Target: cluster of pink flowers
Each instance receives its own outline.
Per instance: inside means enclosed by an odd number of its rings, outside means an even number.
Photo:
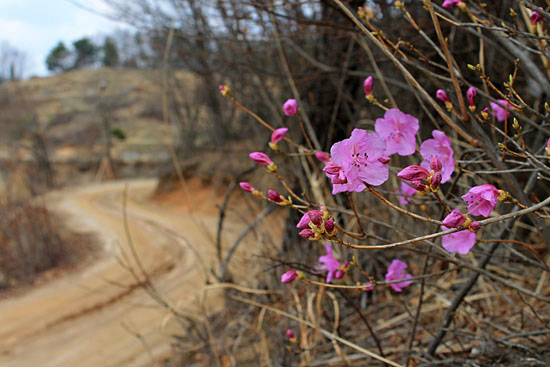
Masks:
[[[480,229],[480,223],[476,221],[472,222],[461,213],[459,209],[455,208],[443,221],[441,226],[443,230],[465,226],[469,228],[449,234],[442,237],[442,246],[449,252],[455,252],[463,255],[468,254],[472,247],[475,245],[477,238],[476,232]],[[468,205],[468,212],[470,215],[488,217],[499,201],[500,192],[497,188],[489,184],[476,186],[471,188],[462,198]]]
[[[301,219],[298,223],[296,227],[303,230],[298,234],[302,237],[309,239],[321,239],[323,234],[333,235],[335,232],[335,225],[334,218],[329,216],[328,212],[324,213],[323,211],[319,210],[310,210],[303,215]]]

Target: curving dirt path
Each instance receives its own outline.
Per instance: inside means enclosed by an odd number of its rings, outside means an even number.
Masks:
[[[0,366],[13,367],[66,367],[151,366],[170,351],[170,333],[176,332],[181,334],[182,330],[170,325],[168,314],[140,288],[136,286],[132,276],[116,261],[122,247],[128,253],[122,218],[122,195],[125,185],[128,184],[128,219],[135,247],[146,269],[150,273],[156,286],[175,304],[187,311],[196,309],[196,302],[207,277],[197,258],[207,259],[206,267],[214,264],[215,251],[211,238],[218,219],[212,213],[181,216],[181,211],[170,210],[148,200],[156,182],[152,180],[133,180],[129,181],[99,184],[53,193],[47,197],[48,207],[64,215],[70,227],[78,231],[95,232],[104,248],[98,259],[60,278],[16,296],[0,301]],[[245,225],[232,223],[226,226],[227,243],[238,236]]]

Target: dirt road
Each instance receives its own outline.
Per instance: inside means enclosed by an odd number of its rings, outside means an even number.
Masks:
[[[184,216],[148,200],[156,181],[152,180],[134,180],[93,185],[48,195],[49,208],[61,213],[75,231],[96,233],[103,248],[99,258],[80,269],[17,296],[0,301],[0,366],[15,367],[65,367],[150,366],[169,351],[170,333],[179,329],[170,330],[169,314],[137,286],[129,273],[116,261],[123,247],[129,254],[122,219],[122,195],[125,185],[128,184],[128,219],[135,247],[147,271],[153,275],[154,282],[173,304],[188,310],[201,293],[206,276],[198,258],[207,259],[206,267],[213,265],[214,248],[211,238],[218,219],[214,216],[197,214]],[[237,237],[245,225],[227,224],[228,242]]]

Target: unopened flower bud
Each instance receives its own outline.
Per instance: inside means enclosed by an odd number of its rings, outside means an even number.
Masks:
[[[450,101],[447,94],[444,90],[440,89],[439,88],[436,92],[436,97],[443,102],[445,102],[445,103]]]
[[[325,230],[328,234],[332,234],[335,228],[334,218],[329,218],[331,219],[328,219],[323,222]]]
[[[381,163],[384,164],[388,164],[390,162],[390,158],[387,156],[383,155],[377,160]]]
[[[442,223],[445,227],[452,228],[457,228],[463,224],[466,220],[466,218],[460,211],[460,210],[455,208],[451,213],[446,216]]]
[[[259,152],[253,152],[249,154],[249,157],[256,163],[260,165],[263,165],[268,166],[274,163],[272,161],[265,153]]]
[[[246,182],[240,182],[239,184],[242,189],[247,192],[252,193],[255,189],[250,183]]]
[[[321,212],[317,210],[313,210],[308,212],[309,217],[311,221],[315,226],[320,227],[323,220],[322,216],[322,212]]]
[[[372,94],[373,82],[373,78],[371,75],[364,80],[364,91],[366,96],[368,96]]]
[[[338,175],[342,169],[343,168],[332,162],[330,162],[323,168],[323,172],[324,172],[330,175]]]
[[[420,192],[425,192],[427,187],[425,183],[421,181],[417,180],[413,181],[411,181],[411,186],[416,190]]]
[[[218,89],[222,95],[222,96],[227,97],[229,94],[230,96],[230,88],[228,86],[224,85],[219,85]]]
[[[294,281],[298,276],[298,273],[294,270],[290,270],[281,275],[281,282],[286,283],[290,283]]]
[[[299,232],[299,235],[304,238],[309,239],[315,237],[315,233],[310,229],[303,229],[303,230]]]
[[[481,226],[480,222],[476,221],[475,221],[470,224],[470,229],[474,231],[478,231],[481,227]]]
[[[293,330],[289,329],[286,332],[286,337],[289,339],[294,339],[295,337],[295,332],[294,334]]]
[[[334,278],[336,279],[340,279],[345,275],[345,271],[343,270],[337,270],[335,273]]]
[[[467,93],[466,93],[469,106],[471,107],[475,107],[475,97],[477,96],[477,92],[476,88],[472,87],[470,87],[467,91]]]
[[[289,99],[284,103],[283,108],[283,110],[286,116],[296,115],[298,110],[298,105],[296,100],[294,99]]]
[[[398,173],[397,176],[398,177],[405,180],[412,181],[416,181],[428,178],[431,174],[423,167],[415,165],[412,165],[405,168]]]
[[[274,130],[271,136],[271,143],[275,144],[283,140],[285,136],[288,131],[288,128],[283,128],[285,127]]]
[[[315,153],[315,157],[320,161],[326,163],[330,162],[331,160],[330,155],[325,152],[322,152],[320,151]]]
[[[440,172],[442,168],[442,164],[440,160],[437,157],[433,156],[432,157],[430,161],[430,168],[436,172]]]
[[[534,25],[540,21],[541,19],[542,21],[542,15],[536,11],[532,11],[532,12],[530,16],[530,21],[532,25]],[[542,10],[543,9],[539,7],[539,9],[540,9]]]
[[[490,108],[486,107],[481,111],[481,115],[484,120],[488,120],[490,115],[489,109]]]
[[[436,171],[432,177],[430,185],[433,190],[436,190],[439,186],[441,182],[442,178],[442,175],[440,171],[437,172]]]
[[[284,200],[278,192],[270,189],[269,191],[268,189],[268,199],[276,203],[280,203],[284,201]]]

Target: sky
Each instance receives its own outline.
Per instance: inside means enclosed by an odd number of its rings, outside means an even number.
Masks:
[[[109,7],[101,0],[0,0],[0,42],[7,41],[11,46],[25,53],[26,59],[24,77],[49,75],[45,63],[48,52],[60,41],[64,41],[67,47],[71,46],[72,42],[84,36],[91,36],[106,35],[118,28],[124,28],[124,25],[108,19],[76,5],[81,4],[88,8],[95,10],[101,13],[108,13]]]

